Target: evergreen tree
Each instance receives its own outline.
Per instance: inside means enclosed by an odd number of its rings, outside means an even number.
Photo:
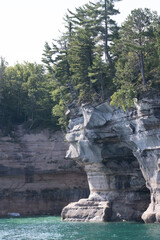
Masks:
[[[153,79],[153,70],[156,68],[158,55],[156,47],[155,28],[158,24],[159,20],[157,14],[154,12],[152,12],[148,9],[137,9],[132,11],[122,26],[120,32],[120,39],[115,42],[115,51],[117,55],[116,74],[114,81],[116,86],[117,90],[112,96],[112,101],[111,103],[119,106],[123,106],[124,109],[133,105],[133,98],[136,97],[139,92],[146,89],[146,84],[150,82],[151,78]]]
[[[0,105],[1,117],[0,121],[0,125],[11,126],[16,123],[21,123],[25,122],[28,123],[29,127],[37,127],[40,123],[42,127],[42,125],[55,126],[57,120],[52,118],[52,108],[54,103],[51,97],[51,93],[53,88],[51,81],[46,75],[44,66],[36,64],[29,63],[17,64],[13,67],[6,67],[4,71],[3,85],[2,94],[2,99]]]
[[[55,103],[53,107],[52,112],[54,116],[59,117],[59,124],[62,126],[66,126],[66,122],[65,113],[70,103],[74,98],[73,87],[71,82],[71,78],[70,69],[68,61],[68,53],[67,40],[65,36],[63,36],[58,40],[53,42],[52,45],[52,49],[47,42],[45,45],[45,49],[44,51],[42,60],[45,64],[48,70],[48,74],[49,74],[52,81],[53,86],[52,93],[52,98]]]
[[[4,80],[4,76],[5,68],[6,68],[8,63],[7,63],[3,57],[0,57],[0,101],[1,103],[2,96],[3,86]]]
[[[121,29],[121,40],[119,41],[123,42],[124,49],[128,52],[133,52],[137,55],[139,63],[139,67],[142,79],[143,84],[146,85],[145,68],[145,58],[148,53],[150,53],[150,51],[154,44],[154,37],[152,24],[157,20],[158,22],[158,17],[156,13],[152,12],[148,9],[137,9],[132,11],[123,25]]]
[[[115,21],[116,20],[113,20],[112,16],[119,14],[119,11],[114,7],[114,3],[119,1],[121,0],[99,0],[97,4],[97,8],[99,12],[99,20],[100,18],[99,30],[101,33],[101,35],[100,40],[101,38],[104,44],[103,44],[105,56],[106,63],[108,61],[111,66],[112,64],[112,60],[110,50],[110,45],[113,41],[114,39],[118,37],[118,31],[119,29]]]
[[[67,30],[58,41],[54,41],[52,47],[46,44],[43,56],[43,62],[47,65],[50,72],[54,73],[54,80],[56,89],[53,92],[53,97],[57,99],[61,99],[66,108],[73,100],[77,100],[81,102],[92,101],[103,101],[104,99],[105,92],[104,88],[110,85],[113,72],[113,63],[110,52],[109,45],[117,35],[118,31],[118,28],[115,22],[111,17],[119,12],[114,7],[115,0],[107,0],[105,1],[98,1],[94,3],[89,2],[83,6],[76,9],[75,13],[68,11],[68,13],[65,17],[65,25]],[[104,54],[107,57],[105,62],[103,58]]]
[[[78,96],[79,101],[90,101],[92,98],[93,90],[92,86],[92,82],[89,76],[89,67],[91,67],[93,63],[93,55],[94,43],[92,37],[89,32],[85,29],[84,30],[83,28],[78,30],[74,36],[73,40],[71,41],[69,55],[69,63],[72,76],[71,76],[75,91],[76,91],[76,95]]]
[[[69,11],[70,15],[71,15],[70,18],[73,23],[73,28],[77,29],[79,26],[84,28],[91,32],[91,33],[94,38],[94,40],[100,44],[102,48],[105,55],[105,61],[112,65],[112,60],[110,50],[110,45],[113,41],[114,39],[118,37],[118,31],[119,29],[115,21],[112,17],[115,15],[119,14],[119,11],[114,7],[114,3],[122,0],[99,0],[95,3],[89,2],[90,3],[84,5],[83,7],[76,8],[76,13]]]

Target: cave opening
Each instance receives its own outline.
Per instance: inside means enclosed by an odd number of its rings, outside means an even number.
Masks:
[[[141,217],[143,213],[147,208],[150,202],[150,192],[146,186],[145,180],[143,176],[137,159],[133,154],[131,150],[122,143],[114,140],[115,141],[105,142],[103,143],[102,152],[103,163],[106,170],[106,174],[109,187],[110,195],[112,195],[111,201],[112,207],[112,221],[126,220],[128,221],[133,220],[137,221],[141,221]]]

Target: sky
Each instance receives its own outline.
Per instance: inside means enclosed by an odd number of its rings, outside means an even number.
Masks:
[[[51,43],[52,39],[56,39],[60,36],[63,31],[64,27],[64,23],[63,18],[67,11],[67,9],[74,11],[75,7],[79,7],[88,2],[88,0],[0,0],[0,56],[4,57],[11,67],[12,66],[17,63],[23,63],[24,61],[41,63],[42,54],[44,49],[44,45],[46,41]],[[123,0],[115,4],[116,8],[120,10],[121,13],[116,17],[116,21],[121,24],[132,10],[138,8],[149,8],[152,10],[156,10],[160,16],[160,0]],[[93,2],[97,0],[93,0]]]

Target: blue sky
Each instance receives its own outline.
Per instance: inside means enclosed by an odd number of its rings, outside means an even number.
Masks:
[[[17,62],[21,63],[25,61],[41,63],[41,59],[44,47],[45,41],[51,42],[52,39],[56,38],[60,35],[60,31],[63,31],[63,18],[68,9],[73,11],[75,7],[78,7],[88,2],[87,0],[0,0],[0,20],[1,26],[0,31],[1,35],[0,40],[0,56],[3,56],[9,63],[9,65],[13,65]],[[146,7],[157,11],[160,16],[160,0],[123,0],[115,5],[120,10],[121,14],[116,18],[119,23],[123,22],[132,9],[141,7],[142,8]]]

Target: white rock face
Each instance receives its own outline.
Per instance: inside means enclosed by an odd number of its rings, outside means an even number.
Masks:
[[[79,114],[76,122],[76,115],[72,114],[70,122],[70,129],[67,135],[67,139],[70,145],[67,156],[79,161],[84,167],[87,174],[90,191],[89,199],[83,200],[83,207],[77,203],[73,203],[65,208],[62,213],[62,219],[84,221],[91,221],[96,218],[100,221],[135,220],[139,221],[142,218],[146,223],[151,222],[160,222],[160,100],[159,95],[151,98],[145,98],[136,103],[136,109],[126,113],[120,110],[113,110],[107,102],[96,107],[86,105],[82,106],[82,110],[77,110],[83,114]],[[88,200],[93,209],[92,214],[88,213]],[[97,205],[94,209],[94,202],[103,203],[100,209]],[[97,210],[99,215],[104,217],[97,218]],[[76,215],[77,211],[82,213]]]

